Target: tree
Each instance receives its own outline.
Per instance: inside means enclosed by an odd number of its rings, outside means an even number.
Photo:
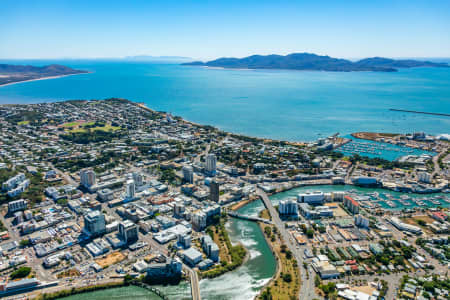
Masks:
[[[417,220],[418,225],[422,226],[426,226],[426,222],[424,220],[420,219]]]
[[[261,295],[261,298],[264,300],[271,300],[272,298],[271,290],[269,286]]]
[[[313,229],[309,228],[308,230],[307,228],[306,234],[308,238],[312,238],[314,236],[314,232]]]
[[[133,279],[133,278],[130,274],[126,274],[124,277],[124,283],[126,284],[130,284]]]
[[[292,275],[289,273],[284,273],[282,276],[283,280],[288,283],[292,281]]]
[[[315,279],[314,278],[315,285],[316,287],[320,286],[321,282],[320,276],[316,274]]]
[[[20,241],[20,246],[22,247],[26,247],[30,245],[31,244],[29,240],[30,239],[25,239]]]
[[[11,279],[14,279],[23,278],[27,276],[31,273],[31,267],[21,267],[11,273],[10,276]]]

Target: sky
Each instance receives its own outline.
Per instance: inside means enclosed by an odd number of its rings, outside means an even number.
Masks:
[[[296,52],[307,52],[345,58],[357,58],[377,56],[392,57],[450,57],[450,1],[418,0],[367,0],[350,1],[344,0],[272,1],[260,0],[256,1],[234,0],[221,1],[183,0],[139,1],[67,0],[0,0],[0,58],[107,58],[140,55],[167,56],[185,56],[203,60],[221,57],[242,57],[254,54],[286,54]]]

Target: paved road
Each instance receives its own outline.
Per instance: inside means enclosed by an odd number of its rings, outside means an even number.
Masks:
[[[308,277],[306,273],[302,268],[304,260],[300,248],[298,249],[296,248],[292,237],[285,227],[284,224],[279,217],[278,213],[272,204],[266,193],[257,187],[256,192],[261,198],[265,206],[269,210],[270,216],[271,214],[273,224],[276,226],[289,250],[292,252],[298,264],[298,270],[301,277],[301,281],[299,297],[302,300],[306,299],[321,298],[316,295],[314,285],[314,277],[312,273]]]
[[[434,165],[434,169],[431,175],[431,179],[432,178],[437,174],[440,174],[441,170],[438,161],[441,156],[442,156],[443,159],[445,159],[446,153],[446,149],[436,155],[432,158],[432,161]]]
[[[59,175],[66,180],[67,183],[72,185],[76,187],[79,185],[70,175],[68,175],[64,172],[56,168],[53,164],[49,162],[49,164],[50,168],[56,172]]]
[[[191,295],[193,300],[201,300],[200,290],[199,286],[199,282],[197,272],[185,265],[183,266],[189,273],[191,285]]]
[[[346,176],[344,182],[345,180],[345,184],[352,184],[352,182],[350,178],[351,175],[353,171],[353,169],[357,168],[357,162],[355,166],[354,163],[347,172]]]
[[[201,158],[203,155],[206,159],[206,157],[208,154],[210,150],[210,144],[208,144],[203,152],[199,154],[194,158],[194,162],[197,163],[201,162]]]

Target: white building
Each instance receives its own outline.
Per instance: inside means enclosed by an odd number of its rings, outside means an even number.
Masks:
[[[203,211],[199,210],[195,212],[194,212],[192,216],[192,226],[198,231],[200,231],[206,228],[207,216]]]
[[[356,226],[366,228],[370,227],[369,226],[369,219],[358,214],[358,215],[355,216],[355,222]]]
[[[301,193],[297,195],[297,200],[299,203],[318,204],[322,204],[324,201],[325,197],[323,192],[319,191],[313,191],[315,192],[311,192]]]
[[[88,188],[94,185],[96,181],[96,176],[95,172],[91,169],[80,170],[80,177],[81,185],[87,188]]]
[[[201,239],[202,247],[204,251],[211,260],[215,262],[219,261],[219,248],[209,235],[203,235]]]
[[[180,201],[176,201],[174,204],[174,215],[178,217],[181,217],[185,211],[185,205]]]
[[[179,245],[180,245],[185,249],[187,249],[191,247],[191,236],[186,234],[179,234],[178,237],[178,241]]]
[[[298,206],[296,201],[295,198],[294,199],[290,199],[282,200],[279,202],[278,210],[280,215],[298,215]]]
[[[169,261],[165,263],[157,263],[149,264],[146,269],[147,275],[147,277],[152,278],[159,278],[174,277],[181,276],[182,268],[182,263],[176,258],[174,259],[169,259]]]
[[[216,171],[216,167],[217,159],[215,155],[213,154],[208,154],[206,158],[206,167],[205,169],[208,174],[210,174],[214,175]]]
[[[134,181],[136,186],[142,186],[144,184],[143,179],[143,177],[141,173],[137,172],[133,172],[132,177],[133,181]]]
[[[411,233],[418,234],[422,234],[422,230],[420,227],[404,223],[397,217],[393,217],[388,221],[398,229],[402,231],[413,232]]]
[[[21,173],[18,174],[4,182],[3,181],[2,188],[3,190],[8,191],[16,187],[22,182],[26,180],[25,174]]]
[[[192,184],[194,181],[194,171],[192,166],[184,166],[182,170],[183,174],[183,177],[184,181]]]
[[[29,185],[30,185],[30,181],[29,179],[25,179],[25,180],[21,182],[14,188],[8,191],[8,193],[7,193],[9,197],[14,197],[19,195],[24,192]]]
[[[99,211],[95,210],[95,211],[90,212],[84,216],[84,227],[86,231],[92,235],[96,236],[97,235],[103,234],[106,230],[105,216]]]
[[[13,201],[8,203],[8,211],[11,213],[18,211],[25,210],[27,207],[27,201],[23,199],[18,199],[20,200]]]
[[[418,178],[420,182],[426,183],[430,183],[431,181],[431,175],[429,173],[425,172],[419,172],[418,174]]]
[[[126,197],[127,199],[131,199],[135,197],[135,184],[134,180],[130,179],[131,180],[127,180],[126,185]]]
[[[118,227],[119,231],[119,235],[122,240],[127,244],[133,243],[134,242],[138,240],[138,226],[129,220],[125,220],[124,222],[119,223]]]

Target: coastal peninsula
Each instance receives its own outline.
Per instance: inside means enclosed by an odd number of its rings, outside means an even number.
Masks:
[[[45,79],[56,78],[64,76],[79,74],[88,73],[87,71],[74,69],[66,66],[55,64],[43,66],[20,65],[0,64],[0,86],[21,82],[28,81]]]

